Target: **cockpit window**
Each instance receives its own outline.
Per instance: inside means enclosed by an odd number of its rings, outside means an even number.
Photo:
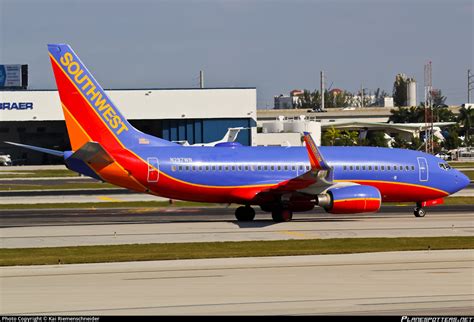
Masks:
[[[444,170],[448,170],[452,168],[451,167],[449,164],[445,163],[438,163],[439,167]]]

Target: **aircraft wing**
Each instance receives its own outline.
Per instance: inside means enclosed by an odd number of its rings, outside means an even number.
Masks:
[[[275,188],[270,189],[268,192],[278,193],[301,192],[313,194],[321,193],[323,191],[338,184],[333,182],[333,172],[331,167],[327,163],[312,138],[310,133],[304,132],[304,138],[311,167],[310,170],[300,175],[299,176],[283,182]]]

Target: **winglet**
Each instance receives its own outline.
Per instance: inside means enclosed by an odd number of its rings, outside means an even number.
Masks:
[[[304,139],[308,153],[312,170],[329,170],[330,168],[323,158],[323,157],[315,143],[310,133],[308,132],[304,132]]]

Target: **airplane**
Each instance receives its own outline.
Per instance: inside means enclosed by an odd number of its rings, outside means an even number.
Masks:
[[[232,128],[228,128],[228,129],[223,138],[220,140],[207,143],[203,143],[189,144],[188,140],[180,141],[173,141],[171,142],[177,143],[184,146],[193,146],[191,147],[200,146],[235,146],[239,145],[239,144],[235,142],[240,131],[245,129],[249,129],[251,128],[241,127],[236,127]]]
[[[234,211],[237,221],[252,221],[255,217],[254,205],[270,213],[275,222],[291,221],[294,212],[308,211],[317,206],[332,214],[352,214],[379,211],[382,202],[415,202],[414,213],[415,217],[424,217],[426,212],[423,208],[443,203],[443,198],[466,187],[471,182],[464,174],[452,168],[443,160],[418,151],[372,147],[317,147],[310,133],[303,133],[306,146],[280,147],[225,146],[219,147],[186,147],[144,133],[134,128],[120,112],[69,45],[65,44],[49,44],[48,48],[72,149],[72,151],[58,151],[16,143],[12,144],[62,157],[67,167],[76,172],[132,190],[173,199],[213,203],[232,203],[241,205]]]

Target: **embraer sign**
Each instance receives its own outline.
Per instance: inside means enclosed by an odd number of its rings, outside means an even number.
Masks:
[[[0,110],[32,110],[33,108],[33,102],[0,102]]]

